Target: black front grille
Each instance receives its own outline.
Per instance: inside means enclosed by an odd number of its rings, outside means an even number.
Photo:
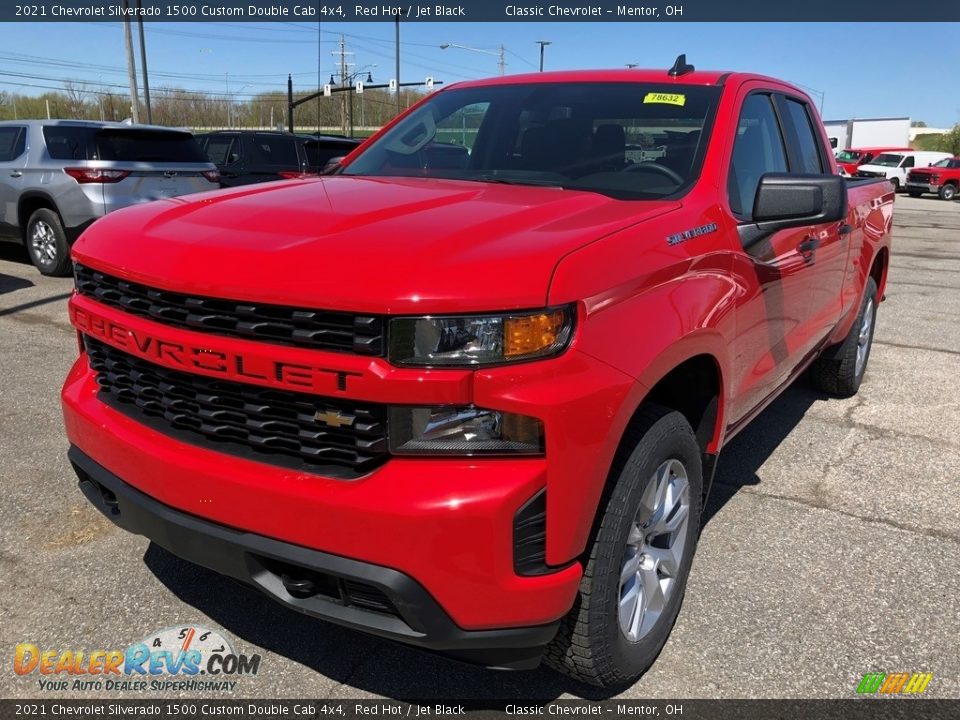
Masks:
[[[190,295],[158,289],[131,282],[76,264],[75,269],[76,288],[80,294],[128,313],[153,320],[166,325],[198,331],[314,349],[382,356],[384,347],[383,336],[384,320],[380,317]]]
[[[130,355],[86,336],[85,345],[100,388],[99,398],[105,403],[155,430],[188,442],[272,464],[343,478],[356,477],[380,465],[387,457],[385,406],[347,402],[306,394],[267,388],[170,370]],[[353,422],[334,427],[317,420],[317,414],[337,413],[339,417]]]
[[[878,177],[886,177],[883,173],[872,171],[858,170],[856,174],[859,177],[869,178]]]

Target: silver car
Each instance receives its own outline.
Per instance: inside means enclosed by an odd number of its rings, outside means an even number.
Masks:
[[[31,260],[43,275],[70,275],[69,246],[90,223],[109,212],[138,203],[219,188],[219,174],[190,132],[158,126],[67,120],[0,121],[0,238],[25,243]]]

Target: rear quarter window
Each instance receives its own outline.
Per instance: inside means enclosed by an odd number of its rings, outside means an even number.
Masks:
[[[107,129],[95,133],[95,159],[110,161],[127,162],[208,163],[209,161],[192,135],[182,132],[145,130]]]
[[[42,128],[48,154],[52,159],[63,160],[85,160],[90,159],[89,155],[90,145],[93,134],[93,129],[87,127],[50,126]]]

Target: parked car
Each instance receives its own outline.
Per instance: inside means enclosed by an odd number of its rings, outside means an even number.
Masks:
[[[899,190],[905,185],[908,173],[916,167],[925,167],[941,160],[951,158],[951,153],[925,151],[910,151],[887,152],[882,153],[869,162],[858,167],[856,175],[863,178],[885,178],[893,184],[895,192]]]
[[[144,202],[216,188],[219,180],[216,168],[208,162],[190,132],[155,126],[64,120],[0,121],[0,238],[25,244],[31,261],[45,275],[64,276],[70,274],[69,246],[91,222],[117,209]]]
[[[953,157],[941,160],[926,168],[916,168],[909,173],[906,184],[906,189],[911,197],[918,197],[925,193],[937,194],[942,200],[952,200],[957,194],[960,187],[960,157]]]
[[[889,152],[910,152],[912,148],[906,147],[866,147],[864,148],[850,148],[838,151],[835,154],[838,167],[841,171],[841,175],[851,176],[855,175],[859,166],[870,162],[873,158],[882,153]]]
[[[231,187],[303,176],[319,174],[331,159],[344,156],[356,147],[360,141],[356,139],[334,136],[300,135],[275,131],[224,130],[202,134],[198,138],[209,160],[215,164],[220,172],[222,187]]]
[[[111,521],[191,561],[233,577],[306,615],[491,667],[531,668],[541,661],[589,683],[617,687],[646,671],[664,645],[678,616],[720,450],[807,369],[816,388],[837,396],[853,396],[864,378],[889,264],[894,195],[886,180],[841,179],[813,102],[796,86],[758,75],[696,71],[680,58],[672,70],[599,70],[528,74],[459,83],[429,95],[347,158],[336,175],[146,206],[97,223],[75,245],[76,289],[68,308],[82,346],[62,390],[65,425],[81,490]],[[468,108],[477,133],[472,152],[444,150],[458,161],[431,164],[433,138],[454,135]],[[830,558],[820,558],[822,575],[836,573]],[[151,247],[130,241],[147,230]]]

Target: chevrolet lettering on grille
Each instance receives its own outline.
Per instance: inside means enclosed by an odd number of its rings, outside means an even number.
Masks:
[[[347,390],[349,377],[363,377],[359,373],[271,359],[260,355],[250,355],[169,341],[122,325],[71,303],[70,308],[71,321],[81,332],[134,355],[173,369],[223,377],[227,379],[302,391],[307,390],[327,394],[336,394]]]

